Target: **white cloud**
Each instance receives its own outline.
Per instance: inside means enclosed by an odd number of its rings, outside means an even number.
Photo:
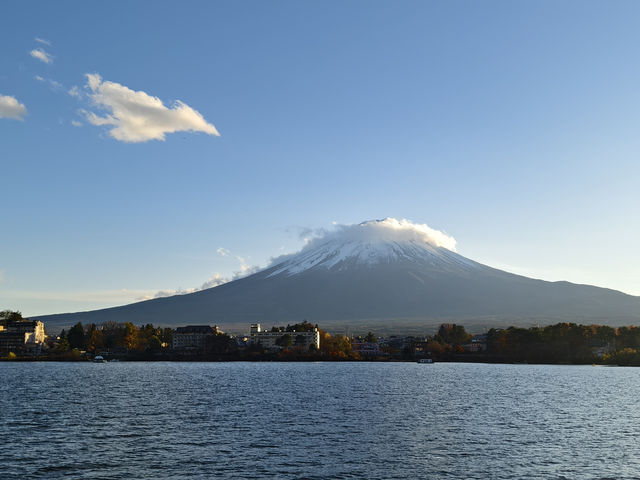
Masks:
[[[405,219],[386,218],[381,220],[373,220],[360,223],[347,225],[334,223],[332,230],[301,228],[299,237],[305,241],[304,247],[298,252],[272,258],[269,267],[278,264],[302,252],[312,250],[325,243],[335,241],[342,243],[367,243],[371,244],[412,242],[428,244],[435,247],[441,247],[456,252],[456,239],[441,231],[432,228],[425,224],[418,224]]]
[[[253,274],[258,272],[262,270],[263,268],[257,265],[242,265],[240,271],[235,271],[232,280],[236,280]]]
[[[0,94],[0,118],[8,118],[13,119],[22,120],[27,113],[27,109],[23,104],[19,103],[15,97],[11,96],[5,96]]]
[[[456,252],[456,240],[451,236],[441,231],[432,228],[425,224],[418,224],[406,219],[386,218],[382,220],[374,220],[365,222],[355,225],[337,225],[336,234],[343,237],[374,242],[379,241],[389,242],[390,241],[412,241],[423,242],[438,247],[443,247]]]
[[[113,126],[109,131],[109,135],[118,141],[133,143],[154,140],[164,140],[166,134],[181,131],[202,132],[210,135],[219,136],[218,132],[214,126],[206,121],[200,113],[180,101],[176,101],[172,108],[167,108],[159,98],[151,96],[143,91],[135,91],[115,82],[103,81],[101,76],[97,74],[87,74],[87,84],[90,91],[88,95],[94,106],[106,112],[104,116],[100,116],[93,112],[87,112],[86,117],[91,124],[98,126]]]
[[[249,257],[246,259],[243,257],[235,255],[235,257],[240,264],[240,271],[235,271],[231,280],[236,280],[243,277],[248,276],[261,270],[262,268],[256,265],[248,265],[247,261]]]
[[[225,257],[229,255],[230,253],[230,251],[229,250],[222,247],[221,247],[216,250],[217,254],[218,254]]]
[[[212,276],[199,287],[184,289],[180,288],[176,289],[169,289],[157,291],[155,294],[141,296],[136,300],[149,300],[155,298],[160,298],[178,295],[183,295],[219,286],[230,281],[231,279],[221,276],[218,272]]]
[[[75,127],[82,127],[83,125],[83,123],[79,121],[75,120],[71,120],[71,124]]]
[[[176,290],[161,290],[155,293],[156,294],[146,295],[137,298],[137,300],[148,300],[156,298],[161,298],[168,297],[176,295],[181,295],[191,293],[196,290],[184,290],[180,288]]]
[[[83,94],[79,87],[74,85],[74,86],[69,89],[67,93],[71,96],[78,98],[82,98]]]
[[[212,276],[200,286],[199,290],[202,290],[215,287],[223,284],[228,282],[230,280],[227,278],[223,277],[218,273],[217,273]]]
[[[167,289],[158,291],[154,294],[148,294],[137,298],[139,301],[172,296],[188,294],[216,287],[221,285],[251,275],[263,269],[258,266],[247,266],[243,258],[241,257],[236,257],[241,263],[239,271],[235,271],[231,277],[224,277],[218,273],[216,273],[198,287],[186,289],[181,288],[175,289]]]
[[[35,39],[34,40],[39,43],[49,46],[53,45],[51,43],[51,42],[45,39],[39,37],[35,37]]]
[[[53,61],[53,57],[43,49],[41,48],[37,48],[30,51],[30,55],[34,58],[39,60],[47,64],[51,64]]]

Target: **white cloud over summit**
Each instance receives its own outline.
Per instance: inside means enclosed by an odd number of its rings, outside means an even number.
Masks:
[[[300,238],[305,240],[305,244],[299,252],[272,257],[267,268],[271,267],[314,248],[327,242],[371,243],[410,242],[425,243],[435,247],[442,247],[452,251],[456,250],[456,241],[452,236],[423,224],[414,223],[407,219],[386,218],[381,220],[374,220],[363,222],[359,224],[338,224],[334,222],[334,226],[331,230],[302,228],[300,232]],[[264,269],[257,266],[249,266],[244,257],[233,255],[231,251],[220,246],[215,252],[224,257],[232,256],[240,263],[240,270],[235,272],[231,277],[224,277],[217,273],[212,276],[199,287],[184,289],[180,288],[163,290],[158,291],[154,294],[148,294],[137,298],[137,300],[144,300],[192,293],[221,285],[250,275]]]
[[[15,97],[11,96],[7,96],[0,94],[0,118],[6,118],[20,120],[27,114],[27,110],[25,106],[18,101]]]
[[[389,258],[389,254],[394,252],[396,247],[408,244],[414,247],[424,246],[429,252],[434,246],[456,252],[456,241],[452,236],[423,224],[414,223],[407,219],[386,218],[381,220],[371,220],[356,224],[342,224],[334,223],[333,229],[302,229],[299,236],[306,244],[297,252],[272,258],[268,268],[283,264],[284,266],[271,275],[285,271],[292,272],[299,272],[319,264],[334,265],[342,259],[351,258],[369,259],[374,258]]]
[[[335,239],[338,240],[374,243],[383,242],[399,242],[414,241],[428,244],[437,247],[443,247],[456,252],[456,240],[451,236],[441,231],[432,228],[425,224],[414,223],[406,219],[398,219],[389,217],[384,219],[367,221],[357,224],[346,225],[342,224],[336,224],[333,230],[320,230],[312,231],[308,230],[304,232],[307,239],[307,245],[311,247],[317,243]],[[307,236],[312,232],[314,233],[312,239]]]
[[[108,134],[117,140],[130,143],[143,142],[151,140],[164,140],[166,134],[180,131],[201,132],[215,136],[220,135],[214,126],[206,121],[200,113],[180,101],[176,101],[171,108],[166,107],[160,99],[149,95],[143,91],[135,91],[115,82],[105,81],[97,74],[87,74],[87,86],[89,90],[88,96],[93,105],[105,112],[104,117],[92,112],[86,112],[86,118],[92,124],[98,126],[112,126]]]

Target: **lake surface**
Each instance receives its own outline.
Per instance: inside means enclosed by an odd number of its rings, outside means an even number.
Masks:
[[[289,478],[332,479],[336,478],[399,479],[628,479],[640,477],[640,369],[572,366],[384,363],[0,363],[0,479],[132,479]]]

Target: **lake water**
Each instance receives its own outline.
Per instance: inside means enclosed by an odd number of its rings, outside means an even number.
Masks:
[[[640,477],[640,369],[570,366],[384,363],[100,363],[0,363],[0,479],[123,479],[298,478],[321,479],[348,478],[387,479],[628,479]]]

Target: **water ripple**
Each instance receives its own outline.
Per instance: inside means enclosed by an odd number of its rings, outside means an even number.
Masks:
[[[418,478],[443,479],[633,479],[640,473],[640,412],[635,403],[640,380],[637,369],[579,367],[567,366],[378,363],[128,363],[115,364],[27,363],[2,363],[0,390],[0,478],[118,480],[122,479],[195,480],[214,478],[343,479],[395,479]]]

